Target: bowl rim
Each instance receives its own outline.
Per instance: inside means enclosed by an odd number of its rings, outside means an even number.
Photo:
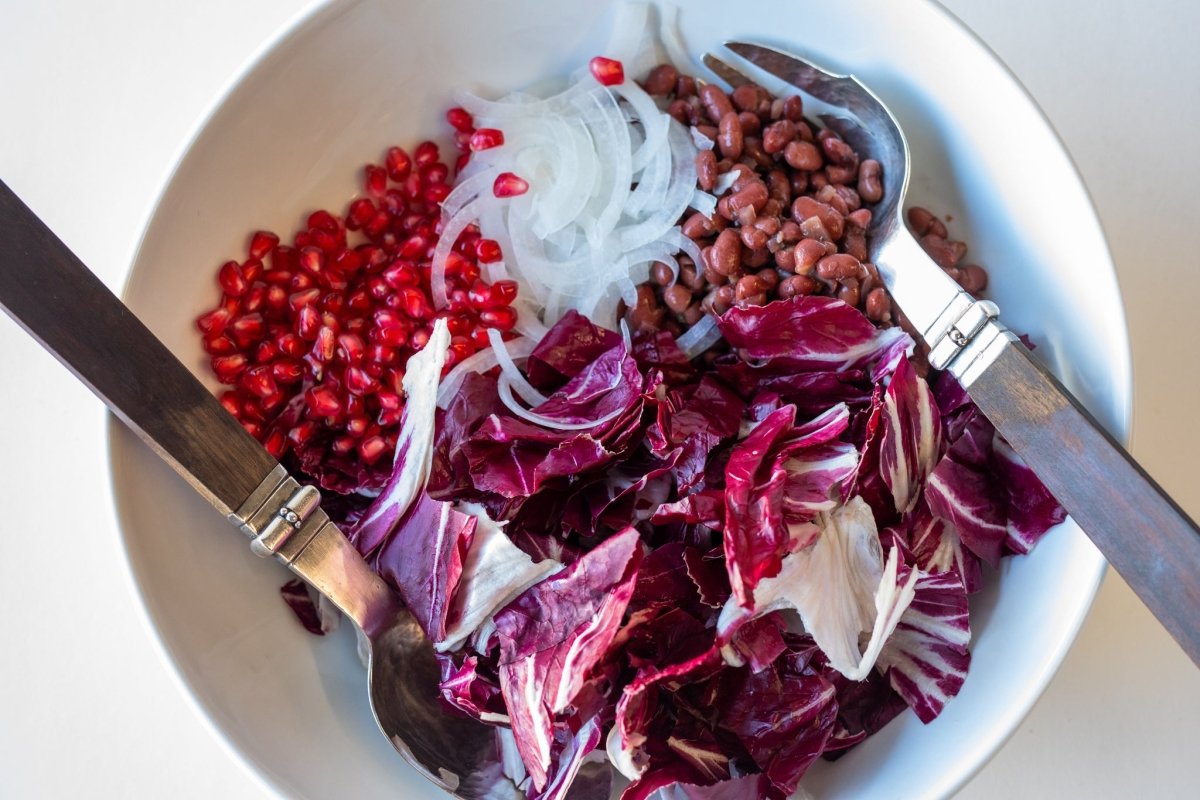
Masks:
[[[124,425],[109,413],[104,434],[110,505],[127,576],[148,635],[177,688],[217,743],[258,787],[268,796],[287,797],[286,791],[271,772],[244,752],[219,724],[215,716],[193,688],[163,634],[151,600],[138,577],[141,569],[126,530],[128,512],[119,501],[118,472],[113,466],[117,457],[114,441]],[[1122,397],[1116,397],[1115,438],[1127,447],[1132,437],[1134,394],[1132,347],[1120,284],[1105,228],[1086,180],[1056,127],[1021,79],[982,37],[938,0],[921,1],[969,38],[972,43],[1001,70],[1032,109],[1035,118],[1046,128],[1057,154],[1069,164],[1086,201],[1086,211],[1103,242],[1103,263],[1094,266],[1112,278],[1119,302],[1116,315],[1106,323],[1116,327],[1119,341],[1116,385]],[[203,109],[174,153],[153,200],[139,224],[140,231],[130,259],[123,272],[119,297],[127,298],[135,267],[140,262],[148,235],[177,176],[198,140],[231,97],[272,53],[319,19],[339,13],[346,8],[340,0],[310,0],[261,42],[229,76]],[[1080,604],[1070,624],[1060,627],[1057,647],[1043,659],[1044,668],[1031,679],[1022,702],[1010,705],[991,728],[1002,732],[991,743],[986,757],[950,770],[942,784],[943,798],[955,794],[986,766],[1014,734],[1055,676],[1091,611],[1109,564],[1095,547],[1087,549],[1092,563],[1079,565],[1080,571],[1090,568],[1085,601]]]

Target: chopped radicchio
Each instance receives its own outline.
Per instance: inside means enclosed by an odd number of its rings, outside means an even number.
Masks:
[[[604,800],[610,793],[611,765],[632,781],[622,800],[733,800],[789,797],[815,758],[837,758],[909,706],[928,723],[961,688],[970,662],[967,595],[981,586],[981,562],[1028,551],[1064,512],[949,375],[922,378],[907,357],[914,343],[900,328],[878,329],[857,310],[830,297],[808,296],[727,311],[717,324],[732,352],[690,362],[665,330],[627,339],[569,311],[533,349],[524,366],[530,384],[548,397],[531,410],[499,396],[496,371],[466,375],[443,413],[434,406],[449,337],[439,320],[428,346],[407,363],[405,408],[396,460],[378,498],[345,504],[344,520],[357,547],[401,596],[436,647],[444,706],[496,727],[495,785],[505,798],[521,793],[534,800]],[[311,630],[321,629],[304,587],[284,592]]]

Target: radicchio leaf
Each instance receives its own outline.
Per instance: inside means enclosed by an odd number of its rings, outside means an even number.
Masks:
[[[838,446],[835,439],[849,426],[846,406],[837,406],[802,426],[795,427],[795,406],[785,406],[765,417],[747,438],[734,447],[726,467],[726,509],[724,545],[732,590],[740,605],[750,608],[753,589],[762,579],[778,574],[784,555],[812,540],[816,530],[807,523],[815,512],[812,500],[818,498],[817,507],[825,507],[831,491],[853,472],[849,445]]]
[[[908,537],[910,550],[916,567],[925,573],[934,574],[953,570],[958,573],[969,594],[982,589],[982,576],[979,558],[973,553],[965,549],[953,525],[931,514],[924,503],[919,503],[909,522],[910,526]]]
[[[650,773],[629,786],[621,796],[621,800],[742,800],[765,797],[767,780],[763,774],[751,774],[709,785],[701,785],[681,780],[681,773],[686,774],[685,770],[668,768]]]
[[[1051,527],[1065,520],[1066,512],[1032,471],[1008,444],[997,433],[993,440],[993,453],[992,466],[1004,489],[1007,503],[1007,536],[1005,541],[1006,551],[1024,554],[1028,553]]]
[[[738,687],[737,700],[721,716],[719,726],[736,734],[775,789],[784,797],[790,796],[796,789],[802,776],[823,751],[835,724],[837,713],[834,686],[817,674],[796,674],[777,668],[756,672],[746,672],[744,682]]]
[[[893,548],[884,564],[873,515],[869,507],[857,496],[840,508],[820,517],[820,534],[813,545],[785,557],[781,572],[758,583],[749,608],[727,603],[717,627],[726,642],[736,629],[755,616],[785,608],[795,609],[830,665],[851,680],[860,680],[869,674],[882,647],[912,599],[917,572],[913,570],[905,580],[900,575],[898,550]],[[869,631],[871,635],[866,648],[860,651],[859,637]],[[731,651],[726,647],[725,656],[731,659]]]
[[[946,703],[957,694],[963,684],[970,662],[968,647],[971,635],[968,616],[967,593],[956,571],[922,576],[915,585],[915,596],[879,657],[877,666],[923,722],[928,723],[938,716]]]
[[[933,395],[924,379],[918,376],[907,359],[901,359],[885,392],[883,404],[883,432],[880,450],[880,463],[883,479],[893,497],[896,511],[901,514],[908,513],[916,503],[927,477],[937,463],[941,446],[941,420]]]
[[[296,578],[283,585],[280,589],[281,596],[304,628],[311,634],[322,636],[336,629],[340,618],[335,610],[322,606],[321,596],[316,594],[303,579]]]
[[[717,320],[723,337],[747,360],[766,362],[775,367],[787,367],[793,372],[837,371],[872,366],[872,380],[889,373],[904,353],[912,347],[912,339],[899,327],[879,329],[858,310],[837,299],[816,295],[774,301],[762,306],[734,307]]]
[[[528,378],[531,384],[542,390],[552,390],[578,375],[583,368],[604,353],[622,344],[620,334],[592,324],[585,316],[569,309],[538,343],[527,360],[526,369]]]
[[[457,585],[448,614],[445,638],[435,642],[435,649],[441,652],[455,650],[498,610],[533,585],[562,569],[560,562],[548,559],[535,563],[527,554],[513,544],[504,532],[502,525],[492,520],[485,509],[477,504],[459,503],[455,509],[476,519],[474,535],[463,566],[462,576]]]
[[[480,661],[477,656],[468,655],[458,664],[451,655],[437,654],[441,672],[440,692],[445,702],[452,707],[482,722],[494,724],[509,724],[509,718],[501,696],[500,688],[494,677],[486,676],[480,673]]]
[[[544,791],[550,777],[555,736],[555,716],[567,709],[586,681],[588,674],[612,642],[632,593],[642,555],[637,530],[630,529],[603,542],[563,571],[531,587],[494,617],[500,644],[500,686],[511,717],[513,732],[523,761],[538,791]]]
[[[362,555],[368,556],[383,544],[418,497],[423,494],[432,468],[437,391],[450,340],[446,320],[440,319],[435,322],[434,328],[425,347],[408,360],[403,382],[406,398],[395,453],[392,477],[358,522],[347,534]]]
[[[476,518],[457,511],[447,502],[434,500],[422,492],[376,555],[373,564],[376,571],[395,588],[430,640],[438,643],[446,638],[447,617],[451,606],[451,599],[462,577],[464,562],[471,547],[476,528]]]
[[[990,424],[979,414],[967,427],[930,474],[927,483],[925,499],[932,514],[952,524],[963,544],[975,554],[993,566],[997,566],[1007,536],[1005,500],[994,476],[987,471],[986,459],[992,438]]]

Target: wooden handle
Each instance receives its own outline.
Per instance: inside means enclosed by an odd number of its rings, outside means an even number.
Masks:
[[[0,181],[0,306],[98,395],[117,415],[225,515],[240,505],[276,465],[275,461],[240,425],[204,387],[114,294],[70,251],[4,183]]]
[[[1200,530],[1127,453],[1022,345],[1013,341],[968,389],[972,398],[1019,455],[1028,464],[1196,664],[1200,666]]]

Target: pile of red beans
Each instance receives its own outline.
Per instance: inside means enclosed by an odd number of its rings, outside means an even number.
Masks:
[[[880,162],[863,158],[832,129],[819,128],[805,118],[801,97],[777,98],[750,82],[728,93],[714,84],[701,84],[666,63],[653,69],[642,84],[648,93],[667,103],[670,116],[716,143],[697,155],[698,188],[711,192],[722,184],[715,215],[692,211],[681,221],[682,231],[700,245],[704,264],[680,254],[678,279],[666,264],[654,264],[650,282],[639,287],[637,304],[626,315],[635,329],[665,329],[678,334],[708,314],[720,314],[734,306],[761,305],[774,299],[817,294],[836,297],[860,309],[879,326],[896,323],[892,302],[874,265],[869,262],[866,235],[872,216],[871,206],[884,196]],[[986,271],[975,265],[960,266],[966,245],[949,239],[944,225],[930,213],[917,207],[910,212],[910,223],[926,251],[969,292],[978,293],[986,286]]]

